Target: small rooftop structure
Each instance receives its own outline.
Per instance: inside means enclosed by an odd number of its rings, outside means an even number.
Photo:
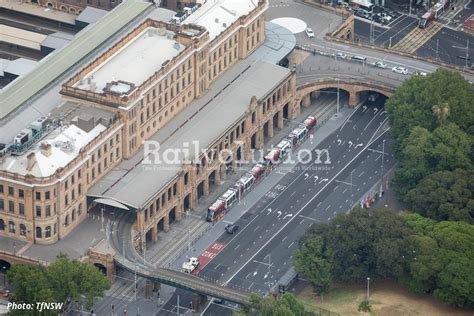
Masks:
[[[58,169],[63,168],[77,157],[81,149],[87,145],[115,121],[116,117],[115,113],[100,109],[87,107],[77,103],[67,102],[51,113],[49,117],[44,117],[32,123],[29,128],[21,130],[17,137],[12,141],[15,143],[21,142],[20,135],[29,135],[30,138],[35,135],[34,129],[42,129],[41,135],[44,137],[38,139],[26,152],[20,155],[7,155],[4,161],[0,161],[0,171],[5,171],[18,174],[23,176],[29,174],[36,177],[47,177],[53,175]]]
[[[259,0],[209,0],[202,4],[200,8],[193,13],[182,22],[185,24],[195,24],[206,28],[209,32],[209,36],[211,40],[213,39],[226,29],[239,18],[248,14],[257,7]]]
[[[71,42],[74,38],[74,36],[75,35],[62,32],[57,32],[47,36],[41,43],[41,47],[45,47],[49,48],[53,50],[61,48],[65,46]]]
[[[12,60],[0,59],[0,76],[3,76],[5,74],[10,74],[16,76],[20,76],[25,75],[31,71],[37,66],[38,63],[39,62],[23,58],[17,58],[19,59]]]
[[[81,26],[94,23],[98,21],[104,16],[108,13],[108,11],[88,6],[77,16],[75,20],[77,25]]]
[[[172,59],[185,49],[184,45],[175,40],[175,32],[163,28],[149,27],[146,28],[137,36],[116,52],[113,56],[106,60],[73,86],[82,90],[101,93],[104,92],[112,92],[119,95],[128,95],[135,87],[139,86],[161,68],[164,63]]]
[[[269,22],[265,22],[265,41],[262,46],[249,56],[250,59],[255,60],[262,60],[267,62],[276,64],[286,57],[292,52],[296,45],[296,38],[294,34],[286,28],[274,23]]]
[[[145,151],[141,151],[129,160],[121,162],[118,167],[107,174],[89,190],[88,195],[93,198],[108,199],[111,205],[118,201],[123,204],[125,209],[130,208],[139,208],[158,191],[177,176],[181,169],[184,162],[194,160],[199,153],[194,152],[194,146],[189,146],[189,156],[184,156],[184,147],[194,141],[198,142],[200,150],[204,150],[213,144],[230,127],[246,114],[253,96],[259,100],[263,98],[290,74],[290,70],[273,64],[244,60],[237,63],[228,70],[215,82],[204,96],[194,101],[170,122],[151,137],[149,141],[158,141],[160,145],[159,153],[161,154],[168,149],[178,150],[179,154],[177,161],[165,162],[163,158],[161,162],[149,164],[142,163]],[[150,161],[155,162],[152,156]],[[132,189],[130,183],[134,184]]]

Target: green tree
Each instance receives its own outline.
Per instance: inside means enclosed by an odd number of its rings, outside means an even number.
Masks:
[[[95,300],[103,295],[103,291],[109,288],[110,284],[107,278],[97,268],[92,265],[69,259],[66,255],[60,254],[52,264],[46,267],[36,266],[13,265],[8,273],[8,277],[14,289],[14,301],[24,303],[33,303],[42,301],[51,302],[65,302],[69,299],[80,300],[85,296],[85,303],[87,308],[91,308]],[[32,315],[36,315],[36,311],[32,311]]]
[[[372,307],[369,301],[367,300],[365,300],[361,302],[358,307],[358,311],[361,312],[368,313],[372,311]]]
[[[21,265],[14,264],[8,272],[8,280],[15,290],[11,298],[12,301],[18,303],[56,302],[54,294],[48,286],[48,279],[46,275],[44,267]],[[13,310],[9,313],[12,315],[40,315],[40,313],[35,310]],[[49,311],[44,311],[43,315],[57,315],[57,311],[47,310]]]
[[[313,315],[309,312],[306,312],[303,304],[298,301],[293,295],[289,293],[284,293],[280,298],[276,298],[272,296],[268,296],[263,298],[255,294],[251,294],[250,300],[251,302],[250,306],[248,306],[241,312],[236,315],[269,316],[296,316]]]
[[[322,294],[328,291],[330,287],[332,278],[331,269],[331,264],[330,260],[331,256],[330,251],[326,248],[322,239],[319,235],[308,239],[304,242],[302,249],[295,251],[294,260],[295,269],[304,277],[310,281],[314,289],[317,294]]]
[[[466,132],[470,132],[474,118],[474,108],[471,101],[474,100],[474,87],[457,72],[439,69],[429,76],[425,77],[415,76],[404,82],[387,102],[386,107],[391,127],[391,135],[394,141],[393,145],[397,155],[401,150],[403,141],[408,137],[414,127],[421,127],[426,129],[431,132],[444,123],[454,123],[460,127],[460,129]]]
[[[403,143],[400,155],[400,165],[395,174],[394,181],[395,189],[403,201],[407,202],[406,195],[408,191],[416,187],[420,180],[429,175],[437,171],[450,170],[454,170],[458,168],[469,169],[472,167],[471,160],[471,147],[472,141],[470,136],[465,133],[455,124],[446,124],[437,128],[431,133],[426,129],[419,127],[415,127],[407,138]]]
[[[474,179],[474,172],[460,169],[453,171],[442,171],[434,173],[422,179],[416,187],[407,193],[406,200],[413,210],[424,216],[437,220],[461,220],[470,223],[474,223],[474,182],[471,180]]]
[[[474,271],[474,226],[464,222],[457,222],[449,221],[437,222],[423,218],[417,214],[407,214],[405,218],[407,225],[413,227],[414,233],[408,238],[412,241],[413,249],[410,257],[405,257],[405,272],[399,276],[399,280],[417,293],[432,293],[435,297],[452,306],[468,308],[474,307],[474,275],[471,271]]]

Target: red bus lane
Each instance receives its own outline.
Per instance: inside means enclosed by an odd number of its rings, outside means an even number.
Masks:
[[[192,274],[196,275],[211,261],[221,252],[225,245],[222,243],[218,242],[214,242],[211,246],[206,249],[198,258],[199,258],[199,266],[194,270]]]

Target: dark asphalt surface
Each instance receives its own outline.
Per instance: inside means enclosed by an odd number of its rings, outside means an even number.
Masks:
[[[328,149],[331,164],[317,164],[298,165],[290,172],[243,216],[237,223],[241,228],[237,235],[222,234],[218,240],[227,246],[200,272],[199,276],[211,280],[228,283],[228,285],[264,294],[276,283],[292,264],[292,255],[297,246],[299,238],[314,221],[328,221],[338,213],[348,211],[351,205],[355,203],[381,178],[381,154],[368,149],[381,149],[382,141],[386,140],[385,171],[395,164],[390,150],[387,132],[367,149],[367,145],[386,118],[382,105],[383,100],[379,98],[374,104],[369,104],[365,107],[361,106],[343,126],[320,144],[318,149]],[[178,290],[164,309],[172,311],[178,295],[186,308],[193,294]],[[211,304],[205,315],[222,315],[222,305]],[[351,171],[353,180],[352,199],[350,184]],[[169,313],[160,311],[161,316]],[[325,161],[325,156],[320,160]]]
[[[434,59],[436,59],[436,50],[438,46],[438,58],[443,62],[463,67],[465,65],[465,61],[467,42],[469,39],[469,54],[471,61],[468,65],[471,65],[474,54],[474,36],[467,34],[467,33],[446,28],[443,29],[431,38],[431,39],[415,52],[417,55]]]

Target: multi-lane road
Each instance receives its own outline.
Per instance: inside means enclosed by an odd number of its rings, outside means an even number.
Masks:
[[[327,222],[339,213],[345,213],[364,196],[382,176],[382,146],[384,150],[384,171],[392,167],[395,162],[389,146],[388,133],[384,132],[386,125],[386,113],[383,109],[383,101],[380,97],[375,103],[367,102],[354,111],[351,117],[335,132],[320,143],[318,150],[328,149],[329,162],[323,154],[320,163],[314,163],[317,158],[316,152],[312,151],[313,158],[310,163],[295,165],[280,182],[276,185],[244,215],[235,223],[241,227],[236,235],[223,234],[215,242],[225,247],[200,271],[199,276],[263,295],[276,283],[291,266],[293,253],[297,249],[299,237],[315,222]],[[223,312],[224,306],[211,303],[205,314],[214,315]],[[177,291],[175,296],[180,295],[182,303],[190,301],[190,295],[182,291]],[[177,299],[172,298],[165,309],[172,310]],[[226,310],[231,313],[231,309]]]

